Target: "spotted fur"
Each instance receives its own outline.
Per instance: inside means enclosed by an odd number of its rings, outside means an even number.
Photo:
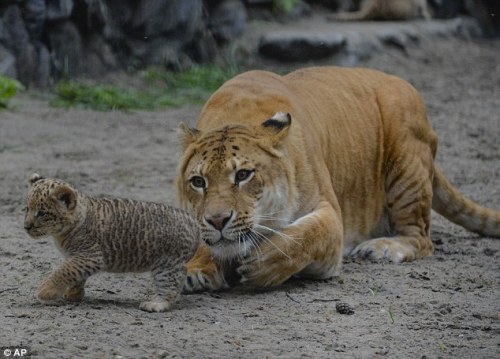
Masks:
[[[431,208],[460,225],[487,236],[500,237],[500,213],[480,206],[460,194],[446,179],[434,163],[437,146],[436,136],[428,121],[423,100],[413,87],[401,79],[372,70],[323,67],[298,70],[284,76],[262,71],[252,71],[239,75],[222,86],[205,104],[195,130],[183,125],[181,133],[184,146],[177,183],[181,205],[195,215],[201,226],[204,243],[189,263],[186,290],[216,290],[227,286],[226,277],[235,266],[243,281],[261,287],[278,285],[294,275],[328,279],[340,270],[343,254],[366,258],[390,260],[394,262],[411,261],[434,253],[430,234]]]
[[[78,301],[83,298],[85,281],[93,274],[100,271],[115,272],[137,272],[152,271],[157,296],[152,300],[141,303],[140,308],[147,311],[161,311],[168,310],[180,294],[186,275],[186,263],[193,255],[198,244],[200,235],[198,223],[190,216],[181,210],[161,204],[113,198],[86,196],[67,183],[57,179],[45,179],[34,173],[29,179],[28,203],[24,226],[29,235],[34,238],[49,235],[53,237],[57,246],[66,257],[66,261],[39,287],[37,295],[40,300],[53,300],[62,296],[71,301]]]

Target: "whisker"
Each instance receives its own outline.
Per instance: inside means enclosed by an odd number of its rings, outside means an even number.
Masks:
[[[293,237],[286,234],[280,231],[273,229],[269,227],[258,224],[255,224],[255,227],[269,231],[274,234],[285,239],[285,240],[289,240],[301,246],[303,245]]]
[[[260,262],[263,257],[263,254],[261,249],[260,248],[258,238],[255,237],[253,232],[249,232],[251,233],[248,233],[248,237],[253,248],[255,248],[255,250],[257,254],[257,258]]]
[[[262,215],[256,215],[255,218],[258,219],[272,220],[276,221],[285,222],[290,222],[288,221],[290,220],[279,217],[276,217],[271,215],[267,215],[266,214]]]
[[[271,244],[273,246],[281,253],[290,260],[291,260],[291,257],[288,255],[271,240],[262,234],[252,229],[252,234],[254,234]]]

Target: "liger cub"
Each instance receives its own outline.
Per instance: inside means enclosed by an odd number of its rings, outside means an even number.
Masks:
[[[186,278],[186,263],[193,255],[199,243],[200,228],[196,220],[182,210],[161,204],[123,199],[87,196],[62,180],[42,177],[36,173],[29,176],[28,202],[24,225],[25,229],[33,239],[48,235],[52,236],[56,245],[66,258],[62,266],[49,276],[38,289],[37,296],[42,301],[55,300],[62,296],[69,301],[79,301],[83,298],[85,282],[90,276],[99,271],[116,272],[152,272],[156,293],[154,299],[140,303],[140,309],[151,312],[161,312],[169,309],[179,296]]]
[[[203,244],[188,265],[187,291],[216,290],[227,286],[235,268],[242,281],[258,287],[277,286],[294,275],[322,279],[335,275],[340,269],[343,255],[397,262],[410,261],[433,254],[433,244],[430,237],[431,209],[463,227],[486,236],[500,237],[500,212],[483,207],[468,199],[449,183],[434,161],[437,149],[437,138],[429,123],[423,100],[414,87],[400,78],[372,70],[334,67],[312,67],[298,70],[283,76],[264,71],[252,71],[241,74],[222,85],[204,105],[195,128],[183,126],[181,132],[184,149],[180,164],[177,185],[182,206],[193,213],[202,227]]]

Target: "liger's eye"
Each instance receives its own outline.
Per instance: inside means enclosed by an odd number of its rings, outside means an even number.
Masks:
[[[253,173],[255,171],[251,170],[243,169],[237,172],[235,176],[235,183],[237,184],[248,179]]]
[[[206,183],[203,177],[198,176],[194,176],[190,178],[190,182],[193,187],[203,189],[206,187]]]

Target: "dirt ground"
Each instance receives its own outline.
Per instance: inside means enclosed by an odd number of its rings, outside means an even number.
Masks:
[[[436,249],[435,255],[415,262],[397,265],[346,259],[340,277],[325,281],[293,280],[276,289],[258,292],[239,286],[225,292],[183,295],[172,312],[160,314],[145,313],[138,309],[139,302],[153,290],[148,274],[133,275],[99,274],[88,281],[85,301],[79,304],[42,305],[35,298],[36,287],[63,260],[50,239],[30,240],[22,228],[27,176],[33,172],[63,178],[90,194],[104,193],[138,199],[176,203],[174,182],[178,153],[174,132],[180,121],[194,123],[200,108],[186,108],[152,112],[98,112],[50,108],[45,101],[24,95],[17,98],[11,110],[0,112],[0,151],[2,191],[0,198],[0,346],[28,348],[33,356],[44,358],[365,358],[500,358],[500,240],[481,238],[435,215],[433,219],[432,234]],[[437,37],[423,42],[407,54],[394,49],[362,64],[400,75],[421,91],[428,107],[429,117],[440,139],[437,161],[451,181],[463,192],[486,206],[500,209],[500,42]],[[341,315],[334,309],[338,301],[349,303],[355,310],[354,315]]]

